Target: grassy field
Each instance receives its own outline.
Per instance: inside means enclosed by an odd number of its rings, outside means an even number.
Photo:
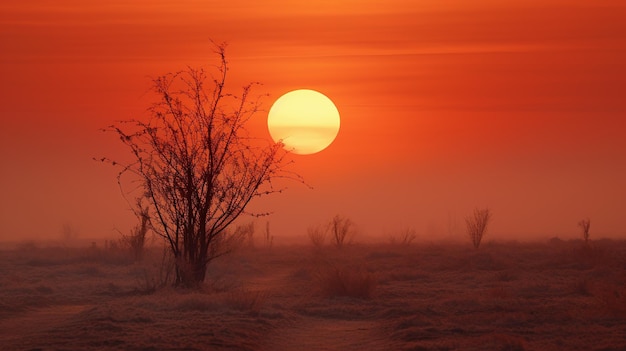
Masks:
[[[134,263],[125,252],[94,247],[82,248],[42,247],[27,245],[0,252],[0,344],[3,350],[335,350],[626,350],[626,241],[595,240],[589,248],[579,241],[552,240],[544,243],[487,243],[476,250],[469,244],[434,244],[392,245],[388,244],[350,245],[340,250],[330,247],[316,248],[307,245],[277,246],[267,249],[243,249],[209,265],[207,282],[202,289],[189,291],[160,286],[167,278],[169,262],[158,248],[150,249],[142,261]]]

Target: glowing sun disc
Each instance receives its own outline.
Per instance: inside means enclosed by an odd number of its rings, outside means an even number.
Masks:
[[[338,110],[332,101],[322,93],[308,89],[301,89],[288,92],[277,99],[269,110],[268,119],[268,126],[271,137],[276,142],[282,141],[286,149],[296,154],[304,155],[316,153],[328,147],[336,138],[340,125],[340,118]]]

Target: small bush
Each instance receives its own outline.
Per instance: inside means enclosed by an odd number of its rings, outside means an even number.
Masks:
[[[348,218],[344,217],[340,215],[335,215],[332,219],[329,224],[331,235],[331,241],[337,248],[341,249],[347,244],[349,244],[351,239],[354,234],[353,228],[354,226],[353,222]]]
[[[325,244],[326,239],[327,235],[327,229],[322,226],[317,225],[319,226],[313,226],[308,228],[307,233],[310,240],[314,247],[318,249],[322,248]]]
[[[317,283],[322,294],[327,297],[334,297],[341,296],[365,299],[371,298],[377,285],[377,281],[373,274],[358,269],[342,267],[329,267],[324,270],[317,273]]]
[[[238,311],[244,312],[248,312],[255,315],[259,314],[261,309],[265,302],[266,298],[266,294],[260,291],[256,291],[244,289],[240,289],[229,292],[226,296],[225,303],[231,308]]]
[[[487,226],[491,217],[491,213],[489,209],[475,209],[473,215],[466,218],[467,231],[473,245],[477,249],[478,249],[482,240],[487,229]]]
[[[579,220],[578,226],[581,227],[582,231],[582,235],[586,245],[590,244],[589,243],[590,233],[589,235],[590,225],[590,219],[587,218],[580,221]]]
[[[391,235],[389,239],[389,240],[392,245],[409,246],[413,240],[415,240],[417,236],[415,230],[411,228],[407,228],[398,233],[398,235]]]

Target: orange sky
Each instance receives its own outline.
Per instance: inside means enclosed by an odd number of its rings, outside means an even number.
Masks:
[[[294,156],[296,169],[315,190],[293,184],[287,193],[256,202],[253,207],[276,212],[269,220],[275,235],[305,235],[306,228],[340,212],[356,221],[363,236],[384,235],[410,225],[423,237],[449,237],[448,218],[457,218],[459,229],[453,236],[463,239],[463,216],[477,206],[489,206],[494,214],[490,238],[577,237],[577,221],[590,216],[592,236],[626,236],[626,6],[623,1],[548,0],[490,1],[319,1],[297,6],[291,1],[134,1],[132,6],[122,1],[93,2],[65,1],[26,1],[0,5],[0,115],[3,121],[0,130],[0,240],[21,240],[38,237],[59,238],[62,224],[69,223],[84,237],[116,235],[112,228],[127,230],[134,221],[115,184],[115,169],[90,161],[92,157],[125,155],[121,143],[97,130],[117,120],[140,116],[151,101],[149,78],[191,66],[212,64],[210,40],[227,41],[233,90],[252,80],[264,83],[258,92],[271,94],[265,105],[289,90],[308,87],[325,93],[337,104],[343,123],[335,143],[318,155]],[[251,127],[268,137],[265,114],[259,114]]]

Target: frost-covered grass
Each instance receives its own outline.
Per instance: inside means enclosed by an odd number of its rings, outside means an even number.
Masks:
[[[150,250],[142,262],[133,262],[124,253],[93,248],[39,248],[32,246],[0,251],[0,342],[4,349],[203,350],[270,350],[275,336],[302,325],[332,324],[339,321],[365,321],[377,327],[393,350],[503,350],[622,349],[626,347],[623,334],[626,321],[626,243],[621,241],[598,241],[589,247],[580,242],[552,241],[546,244],[484,243],[478,251],[467,245],[414,243],[410,246],[386,245],[351,245],[339,250],[329,247],[320,250],[305,246],[275,247],[239,252],[216,261],[209,266],[207,283],[200,290],[181,290],[159,284],[164,281],[162,250]],[[303,350],[309,337],[319,344],[320,336],[301,334]],[[354,349],[360,349],[356,339]]]

